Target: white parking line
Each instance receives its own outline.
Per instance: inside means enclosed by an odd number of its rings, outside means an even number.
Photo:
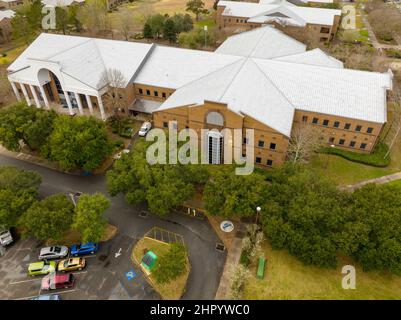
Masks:
[[[13,285],[21,283],[32,282],[37,281],[43,279],[41,278],[34,278],[36,279],[32,279],[17,281],[11,282],[8,284]]]
[[[50,291],[49,294],[49,295],[53,295],[56,294],[61,295],[65,293],[74,292],[78,290],[76,289],[71,289],[73,290],[68,290],[64,291],[54,292]],[[37,295],[26,297],[13,299],[16,300],[26,300],[39,296],[41,292],[39,290],[39,294]]]

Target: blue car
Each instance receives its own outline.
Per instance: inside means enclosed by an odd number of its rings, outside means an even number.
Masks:
[[[70,254],[73,256],[79,256],[84,255],[93,254],[98,251],[99,247],[100,246],[96,243],[88,242],[89,243],[81,244],[77,244],[72,246],[70,250]]]
[[[61,300],[61,299],[60,295],[56,294],[52,295],[42,295],[31,298],[31,300]]]

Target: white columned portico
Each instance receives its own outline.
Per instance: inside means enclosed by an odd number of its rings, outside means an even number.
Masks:
[[[74,114],[71,101],[67,91],[63,91],[64,93],[65,98],[68,106],[70,116],[71,115],[73,115]]]
[[[21,101],[21,97],[16,86],[14,82],[10,82],[15,95],[18,101]]]
[[[35,103],[38,109],[39,108],[41,107],[40,102],[38,98],[37,93],[34,86],[33,85],[29,85],[30,89],[35,101]]]
[[[97,96],[99,107],[101,115],[102,120],[105,120],[106,118],[105,112],[104,111],[104,107],[101,96],[99,96],[101,95]]]
[[[74,92],[75,98],[77,102],[80,114],[82,115],[83,113],[83,108],[80,96],[77,92]]]
[[[91,115],[93,114],[93,107],[90,96],[89,95],[85,95],[88,107]]]
[[[44,89],[42,85],[39,85],[40,92],[44,102],[47,109],[50,109],[50,107],[48,99],[45,93]]]
[[[21,88],[25,98],[28,106],[31,106],[32,104],[27,91],[25,85],[22,83],[20,83]]]

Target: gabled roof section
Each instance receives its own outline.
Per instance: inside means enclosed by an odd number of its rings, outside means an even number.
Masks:
[[[320,49],[318,48],[312,50],[301,53],[299,53],[292,55],[278,57],[273,59],[277,60],[296,63],[313,65],[337,68],[343,68],[343,62],[330,56]]]
[[[4,19],[12,19],[14,17],[15,13],[13,10],[0,10],[0,21],[2,21]]]
[[[241,59],[241,60],[222,68],[184,86],[175,91],[161,106],[157,111],[183,106],[201,105],[206,101],[210,101],[227,104],[228,108],[232,111],[241,114],[245,114],[263,123],[288,137],[290,136],[294,112],[294,108],[291,104],[252,60],[253,59]]]
[[[270,22],[275,22],[283,24],[293,25],[300,26],[305,26],[307,22],[303,17],[295,13],[292,7],[285,5],[279,5],[249,19],[248,21],[251,22],[265,23]]]
[[[223,54],[228,54],[246,57],[251,57],[267,59],[303,53],[306,51],[306,45],[286,35],[272,26],[264,26],[266,27],[257,28],[250,31],[238,34],[230,37],[220,45],[220,46],[215,52]]]

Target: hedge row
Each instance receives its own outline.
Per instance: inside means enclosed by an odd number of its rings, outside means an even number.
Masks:
[[[385,167],[389,165],[391,160],[389,156],[385,158],[384,157],[388,150],[388,146],[383,143],[379,143],[376,147],[373,153],[369,154],[359,153],[343,150],[337,148],[329,147],[323,148],[319,151],[322,153],[331,154],[339,156],[351,161],[367,165],[378,167]]]

